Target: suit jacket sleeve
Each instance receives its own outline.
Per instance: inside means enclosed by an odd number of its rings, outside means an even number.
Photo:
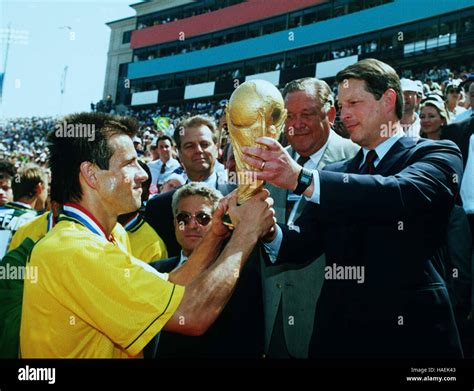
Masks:
[[[355,219],[359,221],[392,221],[396,219],[411,217],[417,214],[432,211],[444,210],[453,206],[455,197],[458,193],[462,175],[462,157],[458,148],[448,140],[419,146],[417,150],[410,157],[402,170],[396,174],[391,176],[351,174],[327,171],[320,171],[320,207],[318,211],[318,216],[321,221],[334,221],[342,218]]]
[[[172,191],[158,195],[151,199],[147,204],[144,217],[145,219],[160,237],[161,237],[167,248],[168,256],[171,257],[179,255],[181,249],[176,240],[174,229],[172,207],[171,208],[173,194],[177,190],[172,190]]]
[[[321,235],[321,225],[318,219],[318,210],[321,206],[308,202],[299,218],[295,222],[296,229],[292,229],[286,225],[279,224],[283,233],[283,237],[278,256],[275,264],[285,263],[304,264],[311,261],[320,256],[323,252],[323,241]]]

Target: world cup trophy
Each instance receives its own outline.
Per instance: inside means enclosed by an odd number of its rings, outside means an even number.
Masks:
[[[232,94],[226,108],[226,118],[236,163],[239,181],[238,190],[238,205],[243,203],[257,193],[264,184],[263,180],[242,180],[244,171],[253,171],[256,169],[242,160],[242,146],[248,146],[266,148],[255,141],[258,137],[264,136],[278,139],[285,123],[287,113],[281,93],[272,83],[259,79],[244,82]]]

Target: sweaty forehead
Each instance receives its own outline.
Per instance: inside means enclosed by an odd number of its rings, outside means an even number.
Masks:
[[[113,152],[111,160],[120,161],[131,159],[137,156],[132,140],[129,136],[125,135],[115,135],[110,138],[108,142]]]

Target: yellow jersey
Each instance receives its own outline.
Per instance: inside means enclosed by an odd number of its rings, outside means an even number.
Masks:
[[[66,204],[58,222],[52,230],[36,244],[32,251],[28,266],[38,268],[38,280],[25,280],[20,337],[20,349],[22,358],[111,358],[140,356],[145,345],[160,331],[176,310],[184,294],[184,287],[166,281],[168,275],[159,273],[150,266],[132,256],[122,244],[112,236],[107,237],[100,225],[88,211],[76,204]]]
[[[20,226],[13,236],[9,246],[8,251],[14,250],[27,238],[29,238],[35,242],[47,234],[55,224],[55,220],[52,211],[49,211]],[[112,231],[112,234],[117,241],[124,245],[128,252],[131,252],[131,247],[129,238],[125,230],[121,224],[117,223]]]
[[[130,218],[124,225],[124,227],[127,232],[130,242],[133,256],[147,263],[148,263],[162,259],[168,258],[167,248],[164,242],[156,232],[141,216],[138,212]]]

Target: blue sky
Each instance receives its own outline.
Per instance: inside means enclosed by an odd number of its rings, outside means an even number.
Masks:
[[[3,100],[0,115],[7,118],[16,117],[43,116],[67,114],[73,112],[89,110],[91,101],[96,102],[102,98],[110,33],[110,29],[104,23],[134,15],[134,10],[128,6],[139,1],[129,0],[82,0],[78,1],[56,0],[49,1],[29,0],[0,0],[0,72],[3,72],[5,49],[5,31],[11,22],[11,28],[14,32],[10,46],[3,92]],[[65,90],[61,104],[61,79],[66,65],[68,67]]]

